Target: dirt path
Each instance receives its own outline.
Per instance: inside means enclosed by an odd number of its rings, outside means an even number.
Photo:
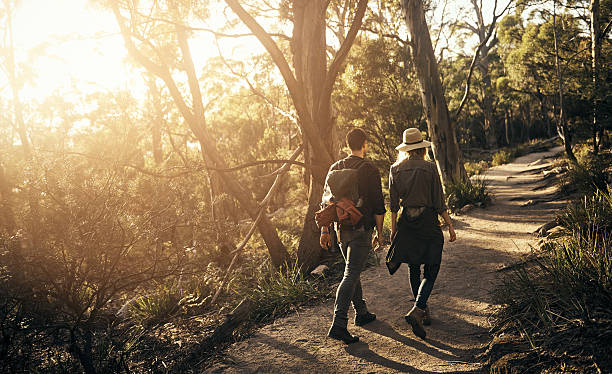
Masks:
[[[403,265],[394,276],[390,276],[384,264],[367,269],[362,275],[364,294],[370,310],[377,314],[378,320],[361,328],[349,323],[349,330],[360,337],[360,342],[348,346],[327,338],[326,333],[332,318],[333,300],[305,309],[262,328],[251,338],[230,347],[223,362],[214,366],[207,372],[218,373],[436,373],[442,372],[471,373],[482,372],[475,356],[488,339],[488,317],[493,309],[490,292],[501,275],[495,270],[518,259],[520,255],[529,252],[529,245],[537,240],[532,234],[539,226],[552,218],[564,202],[542,203],[530,206],[522,206],[526,201],[551,193],[550,188],[532,191],[542,176],[527,171],[542,168],[542,164],[528,165],[556,154],[561,150],[556,148],[544,153],[535,153],[516,159],[513,163],[490,169],[486,175],[495,197],[493,205],[485,209],[475,209],[464,215],[454,217],[458,240],[445,245],[441,271],[429,302],[433,318],[433,324],[426,328],[428,336],[424,341],[415,337],[402,316],[414,305],[410,289],[407,266]],[[352,309],[348,317],[352,322]]]

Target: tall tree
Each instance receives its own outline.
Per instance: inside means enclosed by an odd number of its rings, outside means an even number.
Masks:
[[[490,24],[487,24],[483,13],[483,0],[470,0],[476,19],[475,25],[467,21],[461,23],[461,26],[467,29],[476,35],[479,43],[474,54],[467,78],[466,87],[463,99],[455,115],[457,119],[468,97],[470,88],[470,80],[475,66],[481,74],[482,88],[482,101],[479,103],[482,108],[484,121],[483,125],[487,146],[491,148],[497,147],[497,137],[495,132],[494,119],[494,111],[493,104],[495,100],[494,95],[494,91],[491,82],[489,54],[498,42],[498,38],[495,34],[497,20],[503,15],[512,3],[512,0],[510,0],[506,6],[499,14],[497,13],[498,1],[494,0],[493,12],[493,16]]]
[[[444,183],[455,182],[467,179],[467,175],[462,160],[462,153],[457,142],[455,126],[450,117],[433,48],[425,14],[422,0],[402,0],[404,15],[409,35],[409,43],[414,66],[421,91],[421,95],[428,125],[429,134],[433,143],[433,151],[442,179]]]
[[[592,71],[593,89],[592,97],[593,105],[593,116],[592,120],[593,132],[593,150],[594,154],[597,154],[599,149],[598,138],[599,126],[600,128],[599,118],[601,97],[600,80],[601,50],[600,27],[600,0],[591,0],[590,4],[591,42]]]
[[[210,134],[206,123],[203,99],[199,82],[195,69],[190,48],[188,42],[188,28],[178,19],[174,18],[164,24],[165,33],[173,35],[178,63],[172,60],[174,56],[167,56],[168,46],[157,47],[141,33],[152,26],[153,21],[149,18],[141,16],[131,2],[126,3],[119,0],[113,0],[110,4],[118,23],[128,52],[135,60],[152,74],[161,79],[165,84],[181,114],[200,144],[203,161],[208,168],[225,169],[229,166],[216,147],[215,141]],[[265,214],[259,215],[260,208],[250,192],[234,177],[228,173],[220,172],[219,178],[227,190],[240,204],[253,220],[257,220],[257,227],[265,242],[269,252],[272,263],[276,266],[282,265],[288,258],[288,253],[270,219]],[[187,81],[189,92],[188,99],[184,96],[172,71],[177,71],[183,74]],[[157,57],[157,61],[150,57],[136,45],[135,40],[139,40],[147,49]],[[171,16],[178,17],[178,11],[173,4],[167,4],[169,8],[164,11]],[[127,21],[121,11],[129,13]],[[155,3],[154,7],[162,7],[161,3]],[[162,52],[165,47],[166,55]]]
[[[564,143],[565,150],[567,155],[570,160],[575,162],[576,158],[573,152],[571,143],[572,141],[571,135],[568,124],[566,120],[566,114],[564,98],[564,90],[563,77],[560,64],[558,39],[557,34],[557,12],[556,14],[557,6],[557,0],[553,0],[553,25],[552,25],[554,45],[555,68],[558,86],[559,110],[557,130]]]
[[[329,0],[294,0],[289,3],[291,18],[293,22],[293,33],[291,37],[291,56],[286,56],[272,37],[252,15],[236,0],[224,0],[228,5],[264,46],[282,75],[296,110],[299,119],[298,123],[304,139],[306,164],[310,166],[308,206],[298,249],[298,258],[300,266],[305,269],[309,269],[316,265],[320,256],[319,233],[314,222],[314,214],[319,208],[326,172],[337,156],[337,145],[334,141],[334,122],[332,112],[331,95],[337,78],[343,68],[346,58],[360,28],[368,0],[359,0],[355,6],[351,6],[351,1],[342,1],[342,6],[353,8],[350,26],[344,37],[339,37],[339,48],[332,52],[332,57],[328,58],[327,27]],[[293,67],[292,71],[288,61],[291,57]]]

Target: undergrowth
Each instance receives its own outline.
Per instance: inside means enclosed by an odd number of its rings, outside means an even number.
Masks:
[[[448,183],[446,186],[446,194],[447,204],[450,210],[454,212],[469,204],[485,206],[491,202],[491,196],[486,181],[483,179],[467,179],[454,183]]]
[[[533,260],[518,266],[504,278],[503,285],[494,292],[495,301],[503,306],[495,315],[494,332],[496,336],[512,336],[517,340],[517,346],[529,347],[522,359],[521,372],[563,371],[572,365],[579,365],[578,372],[610,372],[612,368],[609,352],[609,343],[612,339],[612,309],[612,236],[610,232],[610,219],[612,215],[612,201],[609,188],[607,192],[597,191],[594,195],[569,205],[558,217],[558,221],[569,235],[547,246],[548,252],[536,254]]]

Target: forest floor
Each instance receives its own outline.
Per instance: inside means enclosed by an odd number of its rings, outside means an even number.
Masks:
[[[554,187],[537,188],[542,185],[541,168],[549,164],[562,149],[558,147],[542,153],[534,153],[518,158],[509,164],[491,168],[484,175],[494,196],[492,205],[484,209],[476,208],[463,215],[453,217],[458,241],[445,244],[441,269],[429,302],[433,325],[426,327],[427,339],[421,340],[415,336],[403,317],[413,305],[413,297],[410,290],[407,266],[403,265],[394,276],[390,276],[384,262],[385,250],[379,252],[380,265],[364,270],[361,279],[369,310],[377,315],[377,320],[363,327],[356,327],[349,321],[349,331],[361,337],[358,343],[347,345],[325,337],[332,319],[333,298],[317,306],[306,307],[291,315],[259,329],[249,339],[233,344],[226,352],[207,372],[214,373],[438,373],[478,373],[483,371],[478,355],[490,340],[488,318],[496,308],[491,293],[503,274],[500,269],[519,260],[538,240],[533,233],[541,225],[551,220],[567,201],[539,201],[554,192]],[[352,322],[352,309],[348,317]]]

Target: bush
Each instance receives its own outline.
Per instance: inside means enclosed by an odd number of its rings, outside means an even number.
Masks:
[[[571,362],[579,362],[584,366],[580,370],[598,372],[610,372],[612,368],[608,350],[612,335],[609,322],[612,318],[612,311],[609,307],[612,302],[612,237],[610,233],[610,218],[612,214],[612,205],[609,193],[598,192],[593,196],[571,205],[558,217],[559,222],[571,235],[548,246],[550,252],[537,254],[534,261],[523,264],[511,272],[494,294],[496,302],[503,306],[495,315],[494,333],[499,336],[504,334],[516,337],[532,348],[531,352],[537,356],[524,365],[531,366],[530,372],[541,372]]]
[[[580,157],[577,163],[570,163],[568,171],[563,178],[561,190],[566,193],[578,192],[584,194],[590,194],[597,190],[605,190],[608,180],[608,168],[611,162],[609,153],[596,156],[590,155],[591,156]]]
[[[470,204],[485,206],[490,203],[491,198],[486,181],[483,179],[477,179],[471,180],[467,179],[456,183],[449,183],[446,187],[446,194],[447,204],[450,210],[454,212],[460,209],[464,206]]]
[[[485,161],[486,160],[482,160],[478,162],[465,162],[464,165],[466,171],[468,175],[469,176],[478,175],[482,174],[485,170],[489,168],[490,166],[489,162]]]
[[[292,266],[288,266],[278,271],[269,266],[258,275],[257,285],[255,288],[247,289],[244,296],[249,296],[255,303],[255,307],[251,315],[251,319],[255,322],[261,322],[275,319],[275,318],[285,315],[299,306],[328,296],[329,294],[325,287],[319,284],[312,279],[306,278],[300,271],[296,261]]]
[[[571,202],[565,210],[558,216],[557,220],[569,235],[580,235],[584,237],[591,235],[603,236],[612,231],[612,197],[610,187],[606,193],[598,189],[590,198],[586,196],[582,199],[577,201]]]
[[[525,154],[526,150],[527,144],[521,145],[514,147],[501,149],[493,155],[492,160],[492,165],[497,166],[505,164],[512,162],[515,158],[519,157]]]

